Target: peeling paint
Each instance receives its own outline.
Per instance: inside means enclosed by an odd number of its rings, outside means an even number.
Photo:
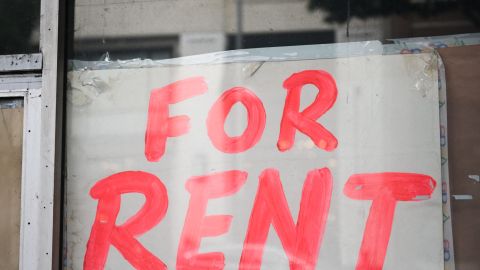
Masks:
[[[42,70],[42,54],[38,53],[39,54],[25,54],[3,55],[0,56],[0,71],[23,71]]]
[[[472,200],[473,198],[473,196],[471,195],[452,195],[455,200]]]
[[[245,65],[242,70],[244,74],[247,74],[249,78],[250,77],[253,77],[255,74],[262,66],[265,62],[253,62],[255,63],[250,63]]]
[[[97,75],[92,70],[85,69],[80,72],[76,73],[68,73],[67,78],[67,101],[74,105],[79,107],[88,105],[103,94],[111,90],[112,90],[111,86],[114,81],[118,80],[118,78],[114,77],[103,78]]]
[[[476,183],[480,183],[480,175],[468,175],[468,177],[469,179],[474,181]]]
[[[418,54],[413,57],[407,57],[405,61],[405,67],[410,77],[414,78],[415,83],[412,86],[412,88],[420,93],[422,97],[427,97],[429,94],[429,89],[433,89],[433,84],[437,81],[436,77],[438,69],[438,58],[437,54],[433,53],[423,54],[420,58],[424,63],[418,61]],[[423,65],[422,67],[418,67],[418,65]]]

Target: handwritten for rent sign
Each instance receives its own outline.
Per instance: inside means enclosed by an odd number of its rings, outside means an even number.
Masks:
[[[253,62],[160,67],[147,69],[87,70],[71,72],[67,116],[67,267],[89,269],[314,269],[442,269],[442,225],[440,192],[437,186],[440,176],[438,129],[437,71],[433,67],[437,56],[422,54],[402,56],[370,56],[338,59],[276,62]]]

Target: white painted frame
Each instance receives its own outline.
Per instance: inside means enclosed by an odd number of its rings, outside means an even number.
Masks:
[[[41,233],[37,224],[41,223],[42,216],[46,210],[45,204],[50,204],[42,191],[43,189],[41,186],[49,183],[42,183],[39,178],[40,152],[40,143],[41,121],[39,111],[41,107],[41,89],[12,89],[10,90],[0,90],[0,98],[13,97],[23,98],[24,102],[23,131],[22,162],[20,222],[19,265],[19,269],[34,269],[31,259],[38,256],[37,252],[44,252],[31,240],[38,238]]]
[[[21,203],[19,269],[38,270],[61,269],[61,240],[62,229],[60,225],[62,217],[61,209],[62,201],[61,187],[62,183],[61,175],[62,165],[63,96],[64,60],[63,45],[65,41],[64,29],[65,11],[65,1],[55,0],[41,0],[40,15],[40,54],[8,55],[0,57],[0,75],[6,73],[0,77],[0,98],[11,97],[24,98],[23,145],[22,158]],[[12,60],[18,64],[11,66]],[[37,77],[41,74],[41,80]]]
[[[62,251],[61,237],[62,233],[61,221],[63,217],[61,212],[62,204],[62,145],[63,123],[63,84],[65,75],[64,70],[65,65],[64,58],[64,45],[66,41],[65,29],[66,19],[66,1],[56,0],[41,0],[40,17],[40,49],[43,58],[42,69],[42,81],[40,106],[33,108],[37,114],[35,121],[40,124],[40,133],[33,144],[31,149],[26,149],[39,154],[30,159],[34,164],[30,170],[35,174],[31,179],[36,183],[27,183],[33,185],[26,188],[28,194],[30,188],[38,192],[39,200],[32,202],[35,198],[25,198],[27,211],[32,219],[36,219],[37,225],[24,230],[22,252],[22,269],[62,269]],[[28,175],[25,179],[30,179]]]

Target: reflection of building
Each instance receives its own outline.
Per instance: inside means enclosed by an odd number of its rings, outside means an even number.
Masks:
[[[77,0],[75,10],[75,58],[97,60],[107,51],[112,59],[149,58],[158,59],[231,49],[235,49],[235,38],[237,33],[238,3],[242,3],[242,48],[300,45],[365,40],[383,39],[393,36],[397,37],[439,34],[449,34],[445,27],[449,25],[450,21],[415,20],[380,18],[363,21],[354,19],[350,25],[350,37],[346,38],[346,26],[341,24],[331,24],[324,22],[325,14],[319,11],[311,12],[307,9],[307,0],[179,0],[175,1],[153,0]],[[452,15],[451,19],[458,27],[449,29],[457,33],[472,24]]]
[[[231,49],[235,49],[235,40],[237,20],[236,0],[189,0],[167,1],[108,1],[82,0],[77,0],[75,19],[76,56],[85,59],[98,59],[105,51],[109,51],[111,57],[123,59],[138,57],[155,59]],[[335,41],[335,26],[323,23],[323,15],[319,12],[307,11],[307,0],[243,0],[243,47],[264,47],[309,44],[330,43]]]

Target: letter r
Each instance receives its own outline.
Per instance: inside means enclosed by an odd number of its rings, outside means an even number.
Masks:
[[[168,201],[166,189],[160,180],[155,176],[146,172],[136,171],[127,171],[112,175],[97,182],[91,189],[90,194],[93,198],[98,199],[97,212],[87,245],[84,261],[84,270],[97,270],[104,269],[110,245],[115,246],[128,262],[132,264],[136,269],[145,269],[150,270],[167,269],[166,265],[160,260],[147,250],[143,246],[134,236],[138,236],[143,234],[159,223],[166,213],[168,205]],[[121,201],[121,195],[127,193],[142,193],[145,197],[145,202],[142,208],[122,225],[118,227],[115,223],[120,209]]]

